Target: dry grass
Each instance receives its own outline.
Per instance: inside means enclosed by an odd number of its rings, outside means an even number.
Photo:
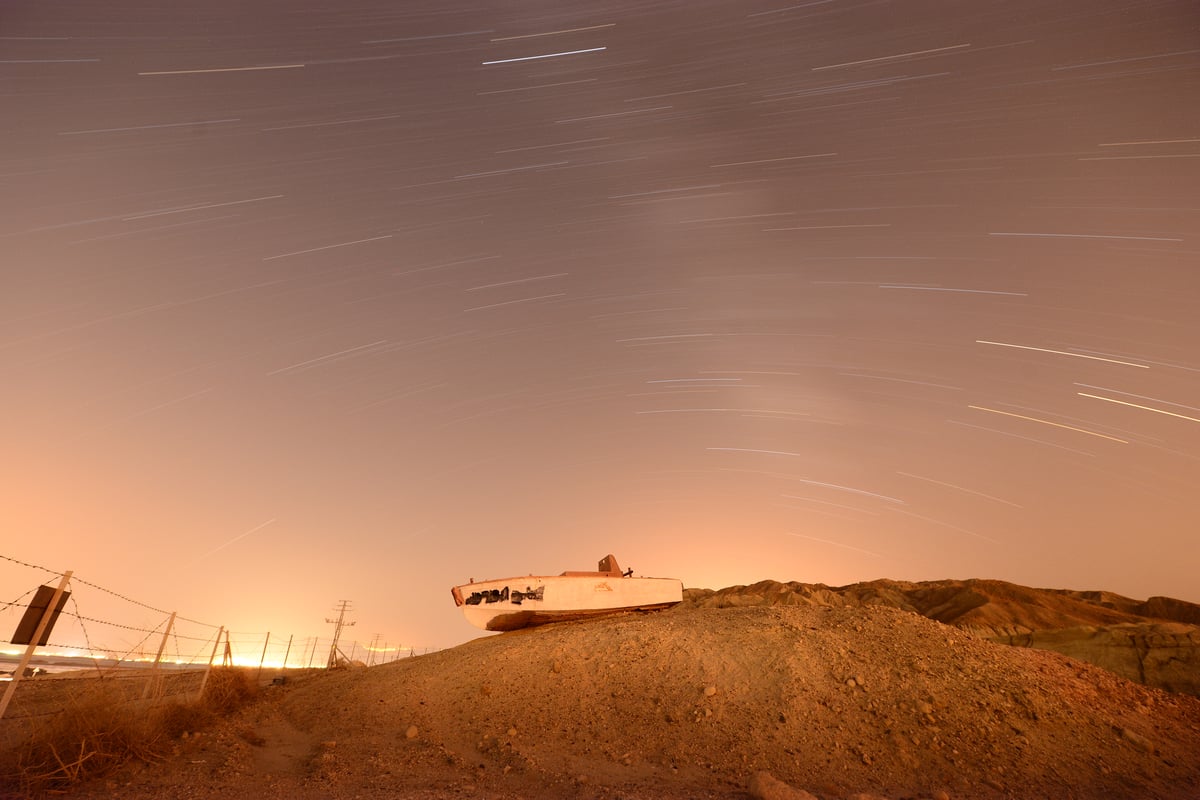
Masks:
[[[0,753],[0,795],[33,798],[55,792],[83,780],[102,776],[133,760],[146,763],[160,760],[183,733],[201,730],[257,698],[258,690],[248,670],[225,668],[213,670],[200,700],[183,702],[151,702],[131,699],[118,681],[94,681],[76,685],[64,693],[62,705],[58,713],[28,721],[30,735],[8,752]]]
[[[213,669],[204,690],[201,704],[215,714],[229,713],[244,706],[258,695],[258,688],[249,669],[229,668]]]

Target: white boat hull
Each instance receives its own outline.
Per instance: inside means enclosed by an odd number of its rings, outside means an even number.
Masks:
[[[451,589],[456,601],[469,622],[479,628],[490,631],[507,631],[544,624],[626,611],[662,609],[682,601],[682,584],[678,579],[625,577],[617,575],[591,574],[548,576],[531,576],[492,580],[458,586]]]

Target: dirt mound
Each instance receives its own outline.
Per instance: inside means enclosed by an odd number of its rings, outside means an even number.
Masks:
[[[230,724],[240,734],[209,737],[206,751],[186,742],[171,765],[117,781],[123,797],[280,797],[699,798],[746,798],[750,785],[779,787],[760,772],[824,800],[842,800],[863,792],[882,798],[1200,798],[1200,700],[1141,687],[1101,669],[1049,652],[1007,647],[889,606],[843,607],[809,606],[683,609],[548,626],[476,640],[457,648],[365,670],[328,673],[290,689],[276,702]],[[271,758],[272,748],[287,748],[287,758]]]
[[[1142,603],[1110,592],[1038,589],[998,580],[973,579],[918,582],[879,580],[838,587],[790,582],[764,581],[746,586],[732,586],[720,590],[688,589],[685,593],[685,605],[713,608],[752,605],[784,605],[807,604],[845,606],[885,605],[907,610],[938,621],[962,627],[978,627],[993,630],[1004,627],[1023,632],[1083,626],[1171,621],[1195,624],[1200,621],[1200,605],[1158,596]]]
[[[684,605],[701,608],[743,607],[757,605],[813,605],[837,607],[887,606],[909,611],[1005,644],[1051,650],[1109,669],[1123,677],[1158,688],[1200,696],[1200,605],[1165,597],[1155,597],[1143,602],[1107,592],[1037,589],[1001,581],[977,580],[946,580],[915,583],[881,580],[833,588],[819,584],[765,582],[716,590],[686,589]]]

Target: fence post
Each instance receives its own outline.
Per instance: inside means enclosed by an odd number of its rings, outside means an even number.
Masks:
[[[221,625],[215,639],[213,649],[201,683],[198,696],[197,701],[201,700],[212,669],[212,664],[215,659],[215,655],[220,642],[221,636],[225,629]]]
[[[294,636],[292,633],[289,637],[287,646],[285,650],[285,656],[283,662],[283,669],[287,669],[288,658],[290,654],[290,650]]]
[[[256,682],[260,681],[263,664],[264,664],[270,638],[270,632],[268,631],[265,638],[264,645],[260,662],[256,676]]]
[[[11,680],[0,703],[0,718],[2,718],[8,706],[15,691],[17,684],[23,676],[24,671],[32,657],[45,630],[71,578],[73,571],[69,570],[62,574],[62,579],[40,620],[27,648],[14,672]]]
[[[176,612],[171,612],[169,619],[166,626],[162,640],[160,643],[152,669],[152,673],[150,678],[143,693],[142,699],[145,700],[150,694],[153,687],[157,696],[159,677],[159,669],[161,658],[173,627],[176,616]]]

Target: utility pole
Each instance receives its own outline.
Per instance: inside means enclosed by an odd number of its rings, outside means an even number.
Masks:
[[[339,613],[337,619],[326,618],[326,623],[335,624],[335,630],[327,664],[327,669],[331,669],[336,665],[338,650],[338,643],[342,629],[346,627],[355,625],[355,621],[346,621],[345,617],[350,608],[350,601],[343,599],[335,610]]]

